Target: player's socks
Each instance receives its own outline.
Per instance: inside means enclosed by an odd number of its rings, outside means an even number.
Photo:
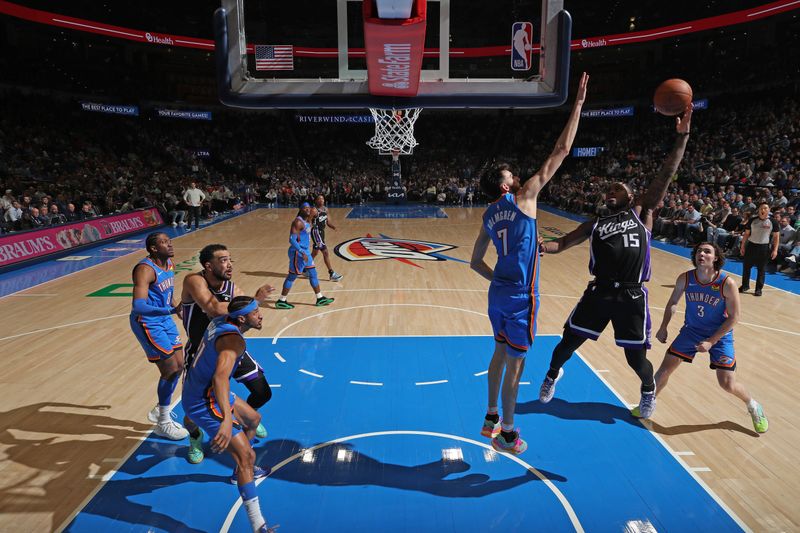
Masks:
[[[322,298],[323,298],[323,294],[321,292],[317,292],[319,293],[316,293],[316,297],[318,300]]]
[[[180,374],[181,373],[177,372],[168,380],[161,378],[159,379],[157,387],[157,392],[159,408],[159,423],[165,423],[169,421],[169,414],[170,410],[169,406],[171,402],[172,395],[178,383]],[[162,418],[164,409],[166,409],[167,418]]]
[[[266,522],[261,512],[258,498],[254,481],[252,481],[240,486],[239,487],[239,491],[249,519],[253,531],[256,532],[264,526]]]
[[[499,420],[499,415],[496,411],[495,413],[487,412],[485,419],[490,421],[496,424]]]
[[[159,405],[158,423],[159,425],[168,424],[171,420],[171,407],[168,405]]]

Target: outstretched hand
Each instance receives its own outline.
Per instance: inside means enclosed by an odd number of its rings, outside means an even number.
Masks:
[[[585,100],[587,91],[587,87],[589,79],[589,75],[585,72],[583,72],[580,79],[576,96],[575,104],[578,105],[583,104]]]
[[[693,111],[693,104],[690,103],[685,110],[683,114],[676,117],[676,130],[678,134],[689,134],[690,130],[692,113]]]

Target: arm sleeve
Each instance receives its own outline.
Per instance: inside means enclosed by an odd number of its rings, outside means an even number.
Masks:
[[[148,304],[145,299],[134,299],[132,307],[133,312],[142,316],[164,316],[172,314],[172,307],[156,307]]]
[[[306,253],[306,251],[301,247],[300,242],[296,239],[294,234],[290,234],[290,246],[298,252],[301,253]]]

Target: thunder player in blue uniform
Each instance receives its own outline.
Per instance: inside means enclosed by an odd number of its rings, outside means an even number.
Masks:
[[[130,317],[131,328],[142,346],[149,361],[156,364],[161,375],[157,386],[158,402],[158,413],[155,434],[173,440],[180,440],[188,436],[187,430],[172,420],[170,414],[171,399],[183,369],[183,347],[177,327],[170,315],[180,313],[180,306],[173,303],[174,281],[174,272],[171,258],[174,254],[171,239],[164,233],[156,232],[148,235],[145,242],[149,256],[139,261],[133,271],[133,299]]]
[[[475,243],[471,263],[473,269],[490,281],[488,312],[495,339],[495,349],[488,370],[488,406],[481,434],[492,439],[492,446],[498,451],[519,454],[526,450],[527,445],[514,427],[514,415],[520,378],[525,365],[525,357],[534,340],[539,299],[538,290],[538,245],[536,219],[538,194],[569,154],[577,131],[582,106],[585,99],[589,75],[582,73],[575,102],[567,123],[559,138],[553,151],[539,170],[522,186],[505,163],[481,178],[481,188],[488,197],[495,200],[484,213],[482,226]],[[490,242],[494,243],[498,258],[494,270],[483,260]],[[498,411],[498,397],[502,385],[503,416],[501,424]]]
[[[668,335],[667,328],[682,295],[686,303],[686,309],[684,323],[678,335],[669,347],[660,367],[655,375],[658,394],[662,393],[671,375],[682,362],[692,363],[697,353],[710,353],[710,368],[715,369],[719,385],[726,391],[741,399],[746,404],[756,431],[761,434],[768,430],[768,421],[760,404],[752,398],[746,388],[735,379],[736,362],[733,337],[733,328],[738,320],[740,308],[739,294],[734,280],[721,270],[725,261],[722,250],[715,244],[704,242],[695,246],[692,255],[692,262],[695,268],[678,276],[656,337],[662,343],[666,343]]]
[[[213,319],[206,330],[191,365],[187,371],[182,393],[183,406],[188,417],[209,434],[214,436],[211,442],[212,450],[218,453],[227,450],[235,460],[237,466],[231,481],[237,485],[253,531],[258,532],[273,531],[268,528],[261,512],[254,480],[266,476],[267,472],[255,465],[255,453],[249,441],[255,436],[261,417],[256,411],[230,391],[230,380],[246,352],[246,344],[243,334],[251,329],[261,329],[263,318],[255,299],[248,296],[235,296],[228,306],[228,314]]]
[[[317,273],[312,254],[310,233],[312,228],[312,222],[319,212],[307,202],[303,202],[300,211],[291,226],[289,242],[290,246],[288,251],[289,263],[289,272],[284,282],[281,295],[275,305],[276,309],[293,309],[294,305],[287,302],[287,297],[295,280],[302,274],[306,274],[316,296],[316,306],[327,306],[333,302],[334,298],[325,297],[321,292]]]

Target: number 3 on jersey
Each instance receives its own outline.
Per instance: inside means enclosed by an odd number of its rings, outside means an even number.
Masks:
[[[504,256],[508,254],[508,248],[507,237],[508,229],[505,228],[497,230],[497,234],[498,238],[502,241],[503,253]]]

